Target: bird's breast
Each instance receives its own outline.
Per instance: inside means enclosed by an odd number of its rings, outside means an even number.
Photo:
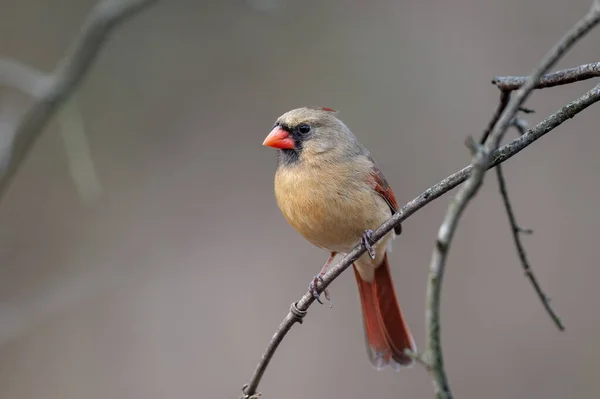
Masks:
[[[275,177],[275,193],[278,205],[287,220],[298,232],[315,245],[331,251],[346,253],[356,244],[366,229],[375,229],[392,214],[384,200],[368,185],[366,177],[358,171],[347,168],[330,167],[327,171],[319,168],[279,168]]]

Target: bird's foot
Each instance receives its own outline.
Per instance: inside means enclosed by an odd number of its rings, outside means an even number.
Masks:
[[[372,245],[374,245],[374,241],[372,237],[373,231],[369,229],[364,232],[361,240],[370,256],[373,260],[374,258],[375,260],[376,254],[375,250]]]
[[[318,303],[322,304],[324,303],[320,300],[320,295],[318,291],[318,285],[319,283],[323,283],[322,275],[318,275],[313,278],[313,279],[309,285],[309,291],[313,296]],[[330,305],[330,308],[332,308],[332,302],[329,293],[327,289],[326,288],[323,292]]]

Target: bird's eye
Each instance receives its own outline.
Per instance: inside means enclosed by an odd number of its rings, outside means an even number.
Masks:
[[[311,129],[310,125],[306,124],[301,124],[303,125],[298,126],[298,131],[302,134],[307,134],[309,133]]]

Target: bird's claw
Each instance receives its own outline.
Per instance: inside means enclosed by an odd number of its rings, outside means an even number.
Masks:
[[[315,276],[309,285],[309,292],[312,294],[316,301],[320,303],[320,304],[324,304],[320,299],[320,295],[318,291],[318,284],[323,282],[322,275],[317,275],[319,276]],[[323,292],[330,305],[330,308],[332,308],[332,302],[329,293],[327,289],[326,288]]]
[[[323,304],[323,303],[320,299],[320,294],[319,294],[317,289],[318,281],[319,281],[317,276],[315,276],[311,281],[309,285],[309,291],[313,296],[315,300],[321,304]]]
[[[369,229],[365,231],[362,237],[362,242],[364,245],[369,255],[372,259],[375,259],[376,255],[375,249],[373,247],[374,241],[372,237],[373,231]]]

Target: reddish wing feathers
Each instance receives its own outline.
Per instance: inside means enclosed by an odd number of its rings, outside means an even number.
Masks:
[[[398,210],[398,205],[394,194],[383,174],[377,167],[378,166],[373,165],[373,171],[371,175],[373,187],[376,192],[383,197],[388,204],[390,208],[393,216]],[[400,224],[394,228],[395,233],[400,236],[402,229]]]
[[[412,335],[405,321],[397,299],[386,254],[381,265],[375,269],[374,281],[370,283],[363,280],[354,266],[355,277],[357,281],[361,302],[365,336],[370,361],[378,369],[388,365],[396,369],[402,366],[408,366],[413,363],[413,359],[403,353],[406,348],[414,352],[416,349]],[[374,164],[371,176],[371,181],[373,188],[386,202],[390,208],[392,214],[396,213],[398,209],[397,201],[393,192],[383,174]],[[401,227],[399,224],[395,229],[396,234],[401,234]]]
[[[373,166],[373,171],[371,176],[373,180],[374,188],[386,201],[394,214],[398,210],[398,205],[394,194],[392,190],[384,176],[380,170],[375,166]]]

